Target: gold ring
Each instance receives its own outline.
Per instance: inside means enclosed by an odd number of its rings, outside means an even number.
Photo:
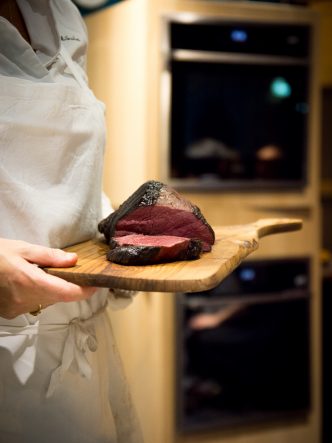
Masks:
[[[33,311],[30,311],[29,313],[34,316],[36,316],[40,314],[42,310],[42,306],[43,305],[39,304],[37,309]]]

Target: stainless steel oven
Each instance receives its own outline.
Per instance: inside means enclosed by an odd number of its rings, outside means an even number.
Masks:
[[[268,23],[196,19],[186,20],[180,16],[166,21],[164,46],[165,66],[162,85],[164,106],[163,113],[164,143],[163,178],[177,187],[199,189],[256,188],[301,188],[307,182],[306,172],[308,133],[308,117],[310,110],[310,51],[311,31],[309,25]]]
[[[310,409],[310,314],[310,261],[305,258],[249,261],[241,265],[215,289],[200,293],[185,293],[177,295],[177,339],[176,343],[177,369],[176,397],[178,431],[183,432],[192,432],[196,430],[264,423],[289,417],[305,418]]]

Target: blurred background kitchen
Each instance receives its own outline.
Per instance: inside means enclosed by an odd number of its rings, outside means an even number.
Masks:
[[[105,190],[116,209],[145,180],[156,179],[170,184],[199,206],[211,225],[246,224],[265,217],[301,217],[305,223],[302,231],[264,238],[258,250],[218,287],[206,293],[186,294],[139,294],[127,310],[112,313],[112,321],[147,443],[332,443],[332,402],[332,306],[331,297],[332,265],[332,2],[319,0],[249,1],[183,0],[125,0],[121,1],[79,0],[89,32],[90,44],[88,68],[91,86],[98,97],[105,102],[108,134],[104,180]]]

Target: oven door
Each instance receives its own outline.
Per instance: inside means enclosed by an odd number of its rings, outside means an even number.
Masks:
[[[202,428],[207,429],[215,427],[266,421],[295,414],[302,415],[308,411],[310,403],[309,348],[309,293],[304,290],[291,290],[280,293],[256,294],[228,297],[227,301],[223,300],[192,298],[190,294],[179,295],[179,306],[178,369],[178,423],[180,431],[188,431]]]

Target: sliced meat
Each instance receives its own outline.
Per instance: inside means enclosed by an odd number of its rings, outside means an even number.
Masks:
[[[151,236],[132,234],[111,239],[110,244],[111,249],[107,254],[107,258],[111,261],[119,264],[128,265],[144,265],[181,260],[190,260],[198,258],[202,250],[202,242],[197,239],[191,239],[174,236]]]
[[[197,206],[185,199],[173,189],[163,183],[156,181],[149,181],[145,183],[120,206],[119,209],[100,222],[98,226],[99,231],[104,234],[107,242],[109,243],[112,237],[118,237],[133,234],[140,234],[157,236],[161,235],[182,237],[194,239],[199,239],[202,241],[203,251],[209,251],[214,243],[215,239],[214,231],[208,223]]]

